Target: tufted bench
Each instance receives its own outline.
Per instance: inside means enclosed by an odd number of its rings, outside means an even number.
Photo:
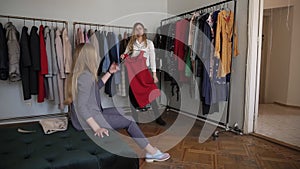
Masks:
[[[116,155],[109,152],[96,145],[84,132],[75,130],[69,121],[69,125],[67,130],[62,132],[57,132],[49,135],[45,135],[40,125],[36,123],[24,125],[17,127],[0,127],[0,169],[135,169],[139,168],[139,160],[136,158],[129,158]],[[114,144],[121,151],[134,155],[134,153],[125,142],[124,142],[114,133],[110,131],[110,136],[102,139],[103,144]],[[37,132],[31,133],[18,133],[16,129],[20,128],[28,130],[34,130]]]

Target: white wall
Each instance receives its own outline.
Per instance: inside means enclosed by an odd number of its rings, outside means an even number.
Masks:
[[[76,0],[78,1],[70,0],[63,0],[65,1],[57,0],[21,0],[23,1],[15,0],[0,0],[1,4],[0,11],[1,14],[7,14],[25,16],[39,17],[46,18],[53,18],[67,20],[72,24],[72,21],[82,21],[100,23],[108,23],[127,26],[132,26],[135,21],[140,21],[144,23],[147,28],[151,31],[155,30],[162,16],[162,13],[166,13],[166,1],[158,0],[151,1],[141,0],[121,1],[123,0]]]
[[[300,1],[294,0],[287,1],[285,0],[265,0],[265,9],[269,9],[268,15],[274,19],[270,19],[270,23],[272,28],[269,32],[273,32],[270,37],[271,41],[268,54],[270,58],[268,72],[266,78],[266,92],[265,96],[266,102],[277,102],[288,105],[295,106],[300,106],[300,92],[299,88],[300,84],[300,77],[299,75],[300,69],[299,65],[300,61],[299,52],[300,54],[300,48],[298,47],[300,35],[300,22],[299,18],[300,14],[299,7],[300,9]]]
[[[266,56],[268,61],[266,65],[261,65],[267,67],[266,81],[265,88],[265,103],[270,103],[277,102],[285,104],[287,103],[289,81],[290,65],[290,56],[292,29],[291,30],[292,24],[292,9],[286,8],[277,8],[275,9],[271,9],[270,14],[268,17],[269,24],[269,29],[265,35],[270,42],[268,46],[265,46],[265,50],[267,50],[267,54]],[[286,20],[289,11],[291,12],[289,16],[290,20]]]
[[[300,107],[300,88],[299,90],[300,82],[300,74],[299,76],[300,70],[300,65],[299,67],[300,61],[300,47],[299,49],[300,39],[300,1],[298,0],[294,2],[293,13],[293,23],[291,28],[292,30],[291,54],[290,59],[290,68],[289,81],[290,81],[288,89],[288,93],[287,104],[290,105],[296,106]]]
[[[129,1],[115,0],[78,0],[76,1],[70,0],[5,0],[0,0],[0,15],[11,15],[44,18],[65,20],[69,22],[69,35],[72,40],[72,21],[79,21],[115,25],[132,26],[137,21],[144,23],[149,32],[155,32],[157,26],[158,26],[161,19],[166,17],[167,5],[166,1],[162,0],[154,0],[150,1],[144,0],[133,0]],[[0,81],[0,105],[1,109],[0,114],[0,119],[5,119],[9,118],[36,115],[51,114],[60,112],[55,105],[45,103],[41,104],[37,104],[35,99],[24,102],[23,100],[21,83],[11,83]],[[10,19],[19,26],[18,28],[20,31],[23,21]],[[7,22],[6,17],[0,21]],[[28,21],[25,25],[29,26]],[[40,24],[38,21],[36,24]]]
[[[232,81],[230,107],[230,111],[229,124],[232,125],[237,122],[241,128],[243,124],[244,118],[244,100],[245,72],[246,65],[247,47],[247,28],[248,12],[247,14],[248,8],[248,0],[237,0],[237,24],[238,28],[239,48],[240,55],[233,60]],[[221,1],[215,0],[190,0],[186,1],[178,0],[169,0],[167,5],[169,14],[178,14],[205,6]]]
[[[281,7],[293,6],[298,0],[264,0],[264,9],[280,8]]]

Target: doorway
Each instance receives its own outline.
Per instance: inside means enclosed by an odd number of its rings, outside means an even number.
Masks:
[[[299,94],[299,90],[293,86],[300,84],[297,78],[294,78],[295,71],[300,73],[300,67],[295,65],[294,61],[298,60],[299,55],[294,53],[297,49],[300,53],[299,49],[292,48],[295,42],[293,38],[299,34],[300,29],[294,29],[296,24],[293,22],[299,22],[299,18],[293,18],[298,15],[294,15],[294,6],[290,6],[286,7],[279,7],[267,9],[264,9],[262,37],[261,65],[260,70],[259,98],[258,113],[254,129],[255,133],[270,138],[288,145],[300,147],[300,100],[297,100],[297,94]]]

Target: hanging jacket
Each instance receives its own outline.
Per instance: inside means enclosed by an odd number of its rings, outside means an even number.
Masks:
[[[38,73],[40,70],[40,48],[39,37],[38,32],[37,34],[38,28],[35,26],[34,25],[31,29],[30,34],[30,48],[31,58],[30,77],[30,93],[33,95],[37,95],[38,93]]]
[[[9,67],[8,64],[8,55],[7,42],[5,34],[5,29],[4,29],[2,24],[0,22],[0,80],[7,80],[8,78]]]
[[[9,67],[9,80],[13,82],[21,80],[20,72],[19,68],[20,54],[19,37],[19,33],[16,29],[12,22],[8,22],[5,26],[6,31],[7,45],[8,49]]]
[[[20,69],[22,80],[23,94],[24,100],[26,100],[31,99],[30,86],[30,76],[31,58],[29,44],[29,40],[28,29],[25,25],[22,29],[21,37],[20,42]]]

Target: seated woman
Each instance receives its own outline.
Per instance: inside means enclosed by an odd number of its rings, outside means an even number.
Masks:
[[[68,95],[65,104],[71,104],[71,120],[74,127],[79,130],[91,129],[95,132],[95,136],[102,137],[109,136],[107,128],[114,129],[121,129],[125,128],[129,134],[139,146],[141,148],[146,150],[146,162],[160,161],[164,161],[170,158],[169,153],[163,153],[159,150],[151,145],[135,122],[128,119],[121,115],[119,111],[115,108],[111,108],[103,109],[101,105],[100,94],[99,90],[111,76],[111,75],[119,70],[119,66],[114,63],[110,66],[109,71],[99,80],[97,76],[97,72],[99,61],[95,48],[89,44],[81,44],[76,47],[73,59],[72,72],[68,80]],[[79,124],[79,118],[84,120]]]

